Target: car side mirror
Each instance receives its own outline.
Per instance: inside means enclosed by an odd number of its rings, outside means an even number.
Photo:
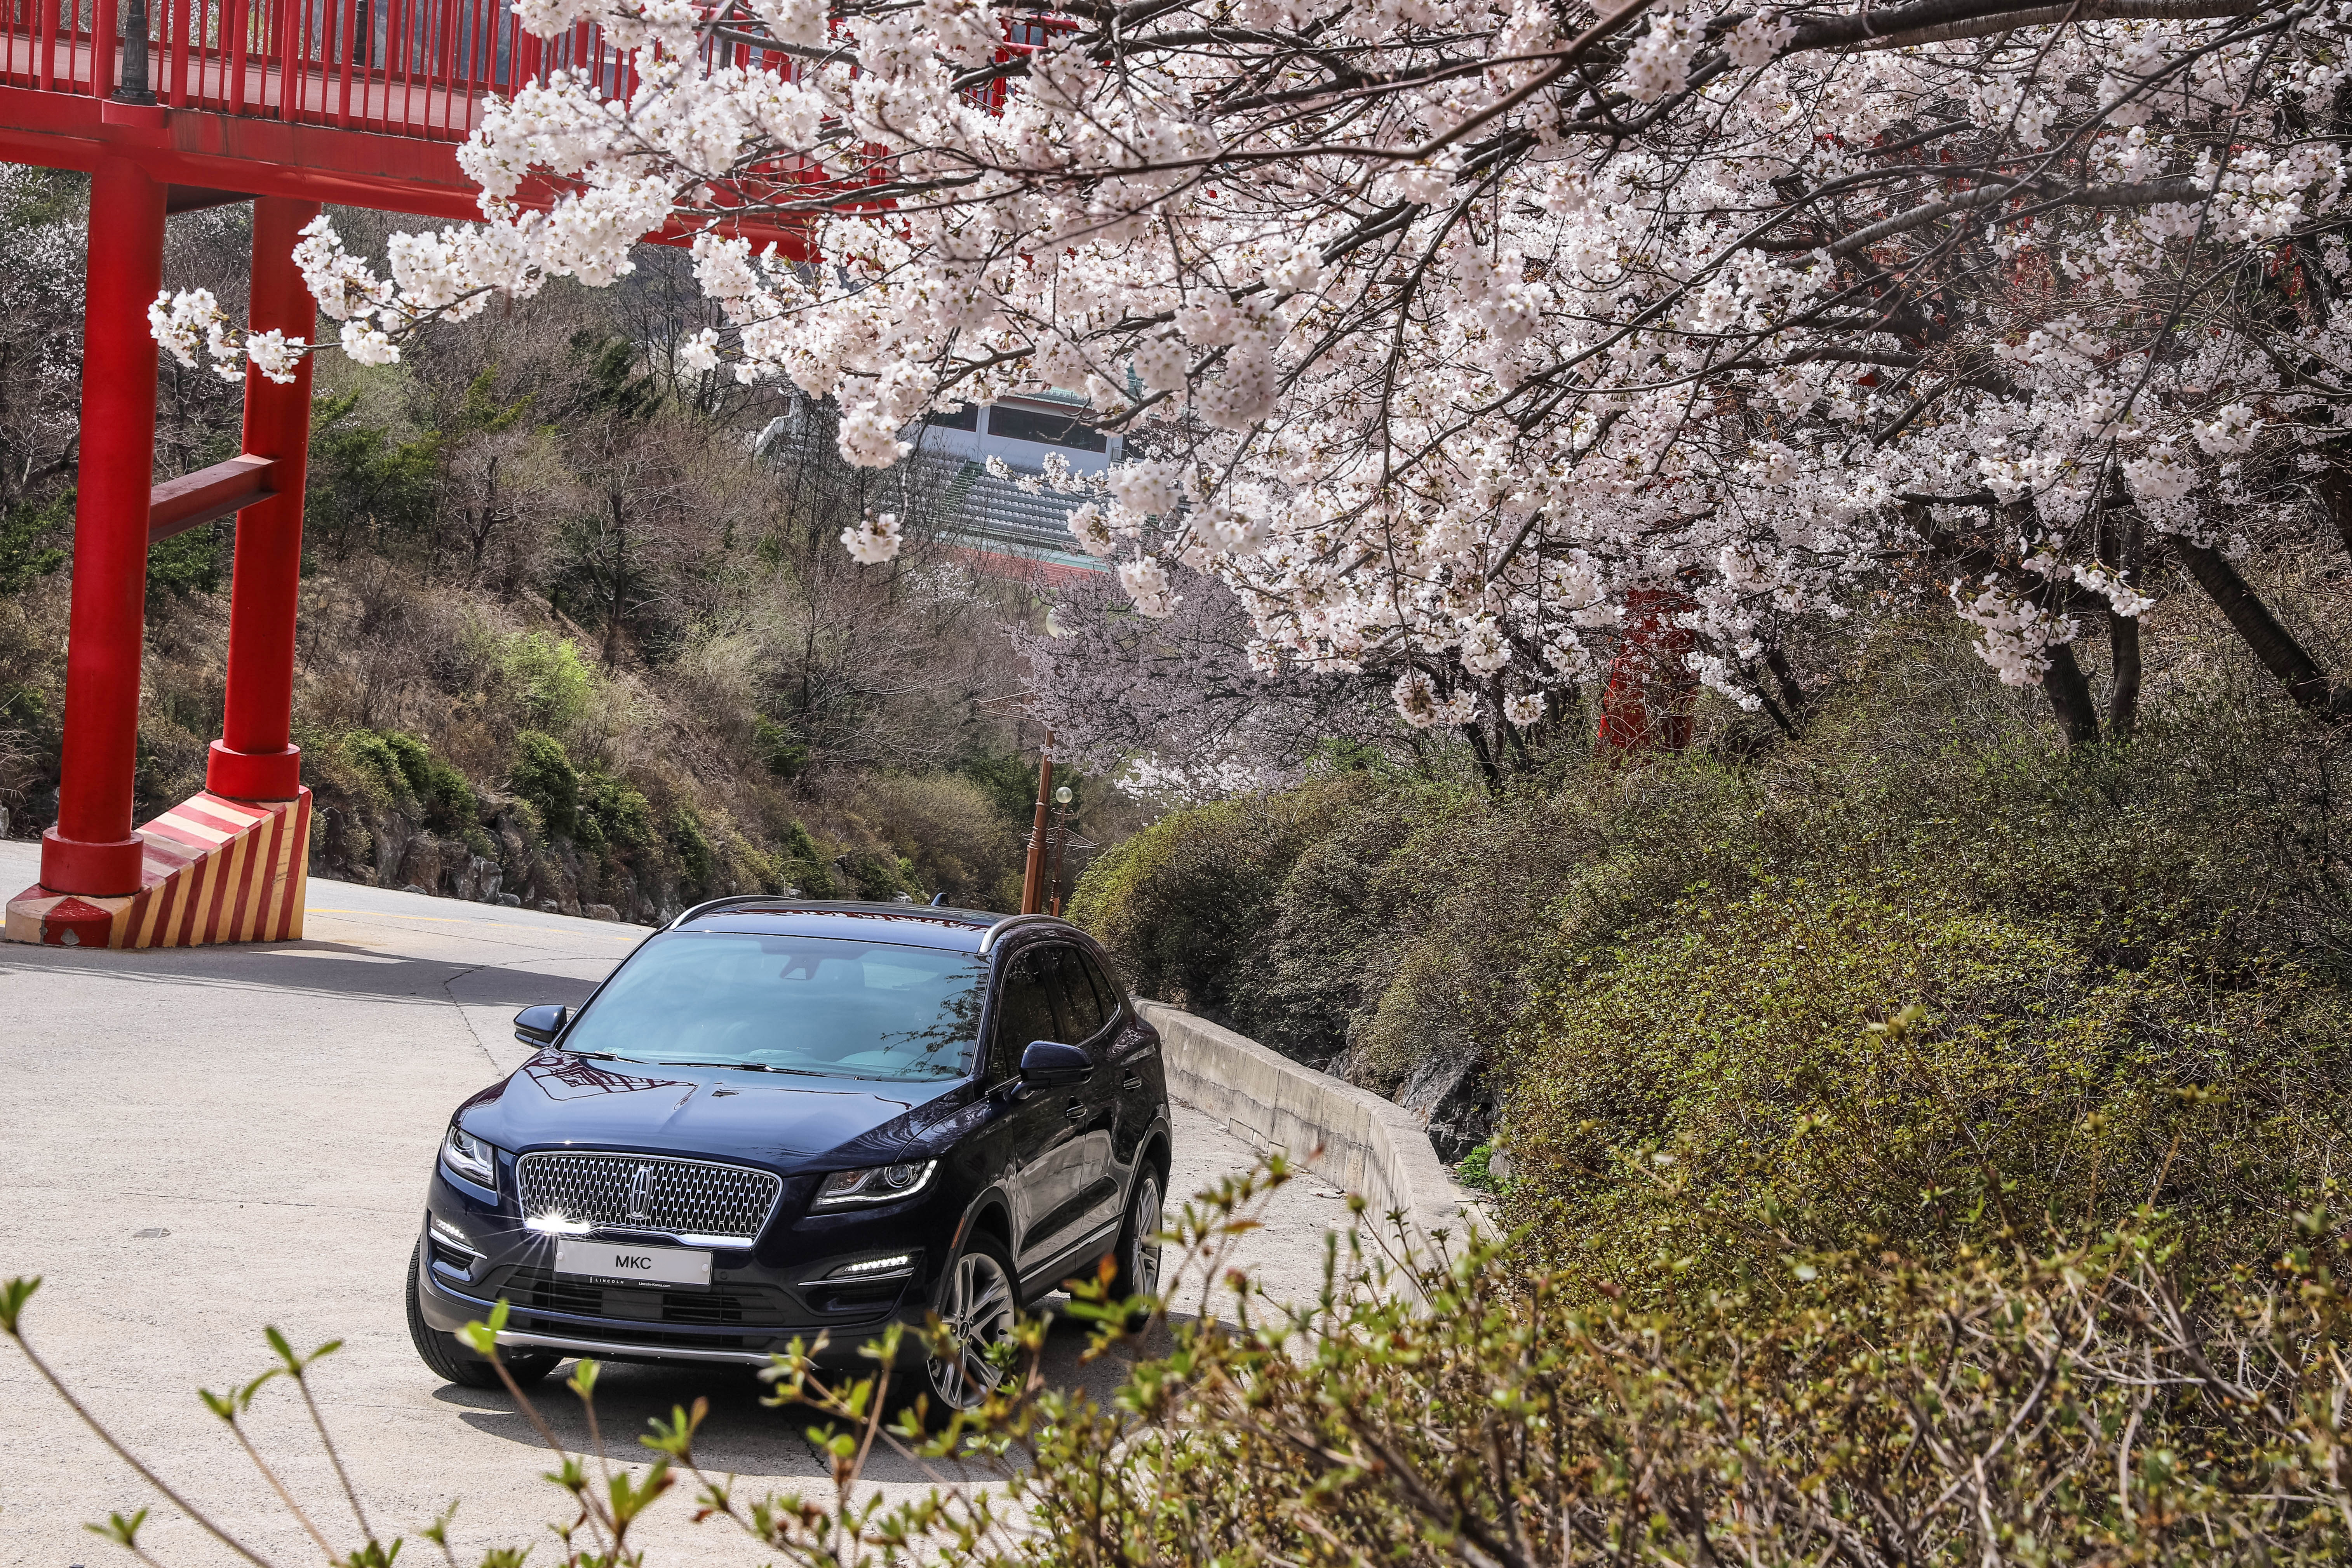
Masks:
[[[1078,1083],[1088,1078],[1094,1067],[1090,1058],[1078,1047],[1049,1040],[1033,1041],[1022,1053],[1019,1074],[1024,1088],[1055,1088]]]
[[[569,1022],[570,1010],[565,1005],[539,1005],[524,1009],[516,1016],[513,1022],[515,1038],[523,1045],[545,1046],[552,1043]]]

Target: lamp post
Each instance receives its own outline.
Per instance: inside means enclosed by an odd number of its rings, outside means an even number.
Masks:
[[[121,84],[114,100],[126,104],[151,105],[156,101],[149,85],[148,16],[145,0],[129,0],[123,26]],[[110,5],[112,0],[99,0],[101,5]]]
[[[1025,866],[1020,914],[1042,913],[1045,840],[1047,829],[1047,807],[1052,777],[1051,733],[1048,730],[1041,754],[1040,775]]]
[[[1061,875],[1064,854],[1067,840],[1067,815],[1074,797],[1071,788],[1066,784],[1055,790],[1054,799],[1057,806],[1053,843],[1052,866],[1049,881],[1052,891],[1050,913],[1059,917],[1062,903],[1061,888]]]

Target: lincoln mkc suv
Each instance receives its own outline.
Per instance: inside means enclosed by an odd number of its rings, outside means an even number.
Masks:
[[[919,1352],[929,1394],[941,1407],[975,1405],[998,1374],[987,1353],[1027,1300],[1110,1259],[1119,1296],[1151,1293],[1171,1144],[1160,1038],[1122,992],[1100,950],[1071,925],[1051,918],[750,897],[700,904],[645,941],[577,1009],[534,1005],[516,1017],[517,1037],[538,1053],[457,1110],[436,1157],[407,1287],[410,1333],[426,1366],[447,1381],[489,1387],[497,1376],[454,1332],[509,1302],[500,1358],[519,1382],[543,1378],[562,1359],[763,1364],[798,1336],[850,1354],[895,1320],[919,1325],[937,1311],[962,1349]]]

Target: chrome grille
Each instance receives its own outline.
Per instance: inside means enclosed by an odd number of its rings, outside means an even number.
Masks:
[[[756,1238],[777,1201],[782,1183],[774,1173],[736,1165],[630,1154],[549,1152],[525,1154],[518,1163],[521,1207],[526,1219],[546,1217],[604,1227],[665,1233],[677,1237],[748,1246]]]

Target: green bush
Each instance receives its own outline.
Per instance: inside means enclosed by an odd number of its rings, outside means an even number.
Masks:
[[[667,818],[667,838],[687,885],[698,894],[709,897],[717,859],[699,815],[690,804],[681,801],[673,805]]]
[[[514,756],[509,767],[509,784],[513,793],[534,806],[549,833],[558,837],[575,837],[580,829],[581,780],[561,742],[539,731],[522,731],[516,737]]]
[[[779,878],[800,889],[803,896],[824,900],[837,896],[837,886],[827,860],[803,823],[795,819],[789,822],[782,836],[782,858],[776,871]]]
[[[2105,969],[2051,926],[1969,909],[1936,888],[1906,883],[1870,890],[1769,880],[1740,899],[1682,904],[1657,935],[1594,955],[1568,955],[1541,980],[1511,1054],[1515,1087],[1504,1113],[1516,1167],[1507,1212],[1548,1261],[1641,1296],[1786,1287],[1790,1263],[1811,1253],[1894,1246],[1908,1256],[1946,1258],[1960,1247],[2092,1234],[2151,1203],[2179,1214],[2192,1254],[2217,1268],[2284,1245],[2296,1200],[2342,1174],[2347,1145],[2339,1107],[2352,1089],[2351,1019],[2338,993],[2281,974],[2234,985],[2169,950],[2137,972]]]
[[[71,491],[40,503],[20,502],[0,513],[0,597],[16,594],[33,579],[56,572],[68,558],[62,542],[68,535],[74,501]]]
[[[503,639],[497,647],[497,665],[533,724],[546,731],[563,731],[585,716],[593,696],[595,676],[571,639],[549,633],[529,632]]]
[[[1250,1022],[1244,966],[1276,914],[1279,890],[1303,851],[1356,805],[1360,785],[1350,779],[1321,778],[1295,791],[1235,799],[1173,812],[1090,863],[1069,902],[1068,916],[1108,945],[1135,989],[1234,1027]]]
[[[593,771],[581,777],[580,811],[583,840],[592,835],[603,846],[631,856],[642,856],[656,849],[658,842],[651,805],[640,790],[602,771]]]
[[[424,812],[427,825],[439,831],[461,833],[478,822],[480,804],[470,785],[451,763],[432,752],[423,741],[404,732],[382,731],[378,737],[398,768],[401,780]]]
[[[697,1521],[793,1568],[875,1568],[917,1561],[954,1568],[1616,1568],[1622,1564],[1916,1568],[1936,1563],[2331,1565],[2352,1552],[2352,1491],[2342,1462],[2352,1415],[2352,1313],[2340,1220],[2311,1212],[2272,1269],[2184,1279],[2161,1215],[2048,1251],[1973,1253],[1940,1268],[1885,1258],[1807,1261],[1778,1299],[1717,1295],[1675,1316],[1581,1297],[1486,1244],[1396,1265],[1368,1237],[1336,1238],[1322,1299],[1289,1310],[1223,1295],[1232,1240],[1256,1225],[1270,1182],[1232,1177],[1187,1205],[1171,1225],[1181,1312],[1079,1286],[1070,1310],[1097,1328],[1090,1360],[1117,1371],[1107,1397],[1049,1375],[1045,1324],[1026,1321],[998,1354],[1003,1373],[980,1408],[929,1436],[884,1369],[945,1348],[889,1330],[865,1373],[831,1384],[798,1342],[764,1370],[772,1404],[831,1461],[820,1486],[765,1496],[721,1471],[702,1447],[703,1399],[653,1419],[632,1468],[608,1454],[556,1452],[548,1506],[593,1543],[564,1563],[642,1562],[648,1509],[692,1507]],[[243,1444],[256,1395],[334,1408],[321,1349],[304,1356],[271,1330],[272,1372],[206,1401]],[[980,1457],[997,1485],[887,1499],[859,1482],[869,1453],[908,1467]],[[0,1326],[45,1382],[72,1397],[28,1321],[37,1279],[0,1283]],[[336,1562],[391,1563],[403,1544],[376,1538],[353,1500],[350,1519],[320,1513]],[[583,1360],[557,1398],[593,1404],[601,1368]],[[462,1337],[488,1352],[508,1316],[504,1301]],[[507,1516],[472,1524],[518,1544],[544,1530]],[[95,1529],[138,1551],[143,1510]],[[1155,1336],[1103,1357],[1146,1310]],[[87,1404],[67,1405],[111,1446],[120,1444]],[[527,1548],[508,1543],[480,1560],[511,1566]]]

